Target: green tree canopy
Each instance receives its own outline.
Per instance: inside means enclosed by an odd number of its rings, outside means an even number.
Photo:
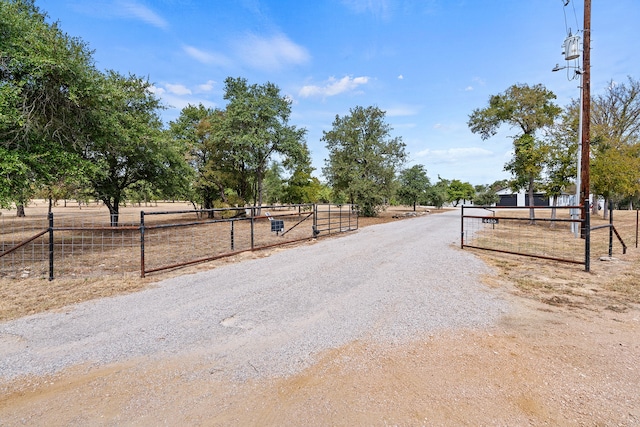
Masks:
[[[590,180],[593,193],[603,196],[606,200],[628,198],[640,192],[640,82],[630,77],[626,83],[610,83],[605,93],[592,99],[591,121],[592,155],[590,173]]]
[[[293,170],[299,162],[304,161],[308,151],[304,140],[306,131],[288,123],[291,112],[291,100],[281,95],[278,87],[270,82],[262,85],[249,84],[245,78],[230,78],[225,79],[225,99],[229,101],[227,105],[224,123],[224,137],[231,146],[230,154],[244,180],[244,185],[240,186],[240,195],[247,200],[251,198],[255,204],[262,205],[263,193],[263,182],[270,160],[277,155],[283,158],[282,163],[284,167]]]
[[[364,108],[359,106],[351,109],[349,114],[342,117],[336,116],[331,130],[323,132],[322,142],[324,140],[330,156],[325,161],[323,172],[334,192],[343,193],[349,202],[360,205],[361,213],[365,216],[374,216],[381,210],[385,203],[392,195],[395,174],[406,159],[405,146],[400,137],[391,137],[391,127],[384,121],[385,112],[374,106]]]
[[[188,198],[193,204],[198,203],[205,209],[213,209],[216,199],[229,204],[229,190],[237,194],[240,178],[231,154],[231,145],[224,135],[224,129],[225,111],[207,108],[201,104],[197,106],[190,105],[184,108],[177,120],[170,122],[168,132],[171,138],[178,144],[182,146],[186,154],[192,176],[191,185],[188,189]]]
[[[541,187],[547,195],[554,198],[554,205],[557,204],[558,197],[575,181],[577,170],[577,161],[579,125],[579,115],[580,107],[578,101],[574,100],[564,110],[560,116],[560,120],[555,123],[549,130],[547,141],[548,154],[545,163],[546,179]],[[555,218],[555,208],[552,212],[552,217]],[[581,203],[577,200],[575,200],[575,206]]]
[[[447,190],[447,201],[453,203],[456,207],[461,200],[473,200],[475,194],[475,190],[473,186],[469,183],[454,179],[449,184]]]
[[[473,199],[474,205],[486,206],[490,206],[496,204],[500,201],[500,197],[492,187],[493,186],[488,185],[484,186],[475,187],[476,193]]]
[[[86,139],[87,116],[91,110],[95,96],[95,70],[91,52],[81,40],[70,37],[59,29],[57,24],[46,23],[46,15],[37,8],[32,0],[7,0],[0,2],[0,144],[5,151],[4,161],[0,162],[0,176],[12,183],[0,192],[0,204],[7,207],[14,201],[20,209],[40,186],[52,186],[77,172],[81,163],[78,153]]]
[[[427,193],[427,199],[430,204],[439,209],[442,208],[447,201],[448,197],[448,188],[450,184],[450,181],[438,176],[438,182],[430,187]]]
[[[551,101],[557,97],[553,93],[540,84],[532,86],[524,84],[516,84],[507,89],[504,93],[491,96],[487,107],[474,110],[469,118],[468,124],[472,132],[480,134],[483,141],[495,135],[504,123],[521,131],[514,138],[514,157],[505,166],[505,170],[511,172],[514,178],[512,184],[515,190],[523,188],[527,189],[530,207],[534,205],[534,190],[543,170],[547,149],[542,140],[537,137],[537,132],[553,124],[555,119],[562,110]],[[530,217],[534,219],[534,210],[530,209]]]
[[[427,175],[427,172],[423,165],[415,165],[410,168],[400,171],[399,180],[398,196],[403,203],[413,206],[413,210],[416,211],[416,204],[426,200],[426,196],[430,185],[430,181]]]
[[[162,130],[162,124],[158,112],[161,107],[160,102],[150,90],[151,84],[146,80],[133,75],[125,76],[111,70],[101,80],[101,108],[93,110],[92,139],[85,149],[85,158],[96,166],[94,174],[91,178],[91,184],[97,198],[105,203],[110,212],[112,225],[118,225],[119,207],[125,196],[125,190],[142,181],[150,184],[157,190],[165,194],[180,193],[179,189],[185,185],[184,180],[188,175],[185,161],[184,146],[173,143]]]

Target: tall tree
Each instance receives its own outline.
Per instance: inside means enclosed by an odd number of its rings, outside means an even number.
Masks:
[[[549,130],[547,137],[547,144],[548,154],[545,164],[546,178],[543,183],[542,188],[549,197],[553,197],[554,208],[552,210],[552,218],[556,218],[556,208],[558,199],[562,194],[575,180],[577,172],[578,134],[580,105],[576,99],[564,109],[560,116],[560,120],[555,123]],[[580,201],[576,200],[574,204],[579,205]]]
[[[160,192],[171,193],[184,184],[183,180],[188,175],[184,158],[183,146],[173,143],[162,130],[162,124],[158,112],[161,107],[160,102],[150,90],[151,84],[146,80],[132,75],[125,76],[110,70],[101,80],[101,89],[102,97],[101,108],[95,110],[91,129],[92,139],[85,149],[85,157],[96,166],[96,172],[90,180],[96,197],[104,202],[109,209],[112,225],[118,225],[120,203],[124,200],[125,190],[142,181],[147,182]]]
[[[14,202],[20,209],[28,200],[37,186],[54,184],[75,171],[78,161],[65,162],[82,144],[86,135],[86,119],[94,98],[95,71],[91,52],[81,40],[69,36],[61,31],[57,24],[46,23],[46,14],[38,9],[32,0],[7,0],[0,2],[0,145],[11,153],[7,158],[14,165],[8,168],[9,162],[1,162],[0,174],[12,180],[11,191],[2,191],[0,203],[7,205]],[[17,172],[23,168],[29,171],[25,174]]]
[[[400,137],[391,137],[391,128],[385,121],[385,112],[374,106],[365,108],[358,106],[350,110],[350,114],[342,117],[336,116],[331,130],[323,132],[322,141],[325,141],[329,156],[322,171],[335,192],[343,192],[350,203],[359,204],[363,216],[375,216],[383,208],[385,201],[391,198],[395,174],[406,159],[405,146]]]
[[[495,135],[500,127],[505,124],[519,129],[520,133],[514,136],[514,157],[505,166],[505,170],[511,172],[514,178],[512,184],[515,190],[526,188],[530,206],[534,206],[534,189],[543,169],[547,149],[542,140],[537,137],[538,132],[554,123],[555,119],[562,110],[551,101],[557,97],[553,93],[540,84],[532,86],[524,84],[516,84],[507,89],[504,93],[491,96],[487,107],[474,110],[470,116],[468,125],[473,133],[479,133],[484,141]],[[530,209],[530,219],[534,219],[534,210]]]
[[[246,181],[246,187],[250,187],[252,193],[240,195],[247,200],[250,196],[254,204],[262,205],[263,193],[263,181],[272,156],[278,155],[284,158],[283,163],[284,168],[294,167],[298,160],[305,156],[306,148],[304,140],[307,131],[288,124],[291,113],[291,99],[281,95],[278,87],[270,82],[262,85],[248,84],[247,79],[230,77],[225,80],[225,93],[224,98],[228,101],[224,123],[224,137],[231,145],[230,153],[242,176]]]
[[[415,165],[410,168],[402,170],[399,175],[399,181],[398,196],[402,202],[413,206],[413,210],[415,211],[418,202],[426,200],[426,196],[430,183],[426,170],[423,165]]]
[[[635,195],[640,189],[640,82],[629,77],[627,83],[610,83],[605,93],[594,98],[591,104],[592,108],[591,117],[592,124],[591,128],[592,144],[591,185],[594,193],[604,197],[607,201],[613,198],[621,199]],[[593,204],[597,213],[597,203]]]
[[[192,203],[199,202],[204,209],[212,209],[217,199],[227,204],[228,200],[227,192],[231,189],[237,191],[237,184],[240,180],[231,155],[229,142],[224,136],[224,129],[225,111],[207,108],[201,104],[197,106],[189,105],[182,110],[178,119],[170,122],[169,131],[171,138],[181,145],[187,154],[187,160],[193,174],[192,180],[192,192],[189,197]],[[209,216],[214,214],[210,211]]]

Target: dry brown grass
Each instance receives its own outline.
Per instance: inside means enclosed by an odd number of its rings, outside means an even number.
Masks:
[[[496,274],[485,276],[485,282],[491,286],[504,288],[518,295],[537,300],[553,306],[560,306],[598,311],[604,309],[622,312],[640,306],[640,252],[634,247],[630,247],[624,256],[619,247],[614,253],[613,258],[596,256],[592,257],[590,272],[586,272],[583,265],[563,263],[554,261],[486,251],[475,251],[484,261],[495,268]],[[607,255],[608,239],[606,244],[596,241],[595,254]]]
[[[139,277],[139,238],[136,233],[125,232],[118,235],[129,234],[136,235],[126,237],[127,244],[123,247],[118,246],[117,238],[104,249],[76,254],[72,265],[66,267],[63,275],[56,271],[56,280],[47,281],[47,267],[43,264],[39,275],[32,274],[27,278],[0,277],[0,322],[32,314],[64,308],[69,305],[89,300],[134,292],[147,288],[157,281],[176,276],[214,268],[218,266],[253,258],[268,256],[275,248],[252,252],[246,252],[208,262],[152,274],[143,279]],[[59,208],[56,213],[73,215],[77,225],[89,223],[96,225],[95,217],[98,216],[103,223],[96,223],[103,226],[108,225],[108,219],[103,210],[95,206],[87,207],[78,210],[76,205],[70,205],[66,208]],[[38,207],[28,209],[28,217],[24,219],[24,229],[16,239],[21,239],[32,235],[43,227],[42,211],[46,206],[41,202]],[[392,208],[375,218],[359,218],[359,226],[363,227],[395,220],[411,210],[403,208]],[[204,247],[204,244],[194,245],[194,240],[214,240],[209,236],[195,234],[189,237],[191,245],[181,245],[180,256],[193,259],[195,249]],[[149,259],[177,255],[170,245],[175,245],[175,241],[167,240],[159,247],[150,247]],[[144,208],[134,207],[123,208],[121,217],[125,223],[139,218],[139,212]],[[172,210],[189,209],[189,207],[175,204],[161,204],[144,210]],[[267,231],[257,238],[263,239],[273,238],[273,233]],[[239,235],[242,231],[239,226],[235,233]],[[40,213],[40,218],[36,220],[35,215]],[[3,215],[13,215],[10,211]],[[291,244],[304,244],[304,241]],[[303,232],[301,227],[296,231]]]
[[[486,262],[496,268],[497,274],[486,277],[486,283],[491,286],[507,287],[519,295],[540,300],[549,304],[594,309],[606,308],[612,310],[622,311],[640,303],[640,263],[637,249],[631,248],[626,256],[619,255],[617,260],[604,262],[594,261],[591,274],[582,271],[580,266],[482,251],[476,251]],[[157,281],[171,277],[211,269],[228,263],[239,262],[246,259],[269,256],[271,252],[279,249],[268,249],[261,251],[247,252],[205,263],[155,274],[143,279],[136,274],[116,274],[78,278],[58,278],[52,282],[41,278],[14,279],[0,278],[0,322],[40,312],[61,309],[72,304],[94,299],[139,291],[153,285]],[[410,218],[411,208],[394,206],[375,218],[359,218],[359,228],[367,226]],[[616,214],[617,224],[631,229],[630,221],[635,221],[635,216]],[[82,264],[96,265],[100,264],[94,260],[85,260]],[[109,256],[97,253],[95,257]],[[431,208],[431,213],[439,212]]]
[[[591,242],[590,272],[586,272],[583,265],[484,251],[476,251],[480,257],[496,269],[497,274],[485,277],[485,281],[492,286],[504,287],[521,296],[538,300],[550,305],[595,310],[606,309],[616,311],[625,311],[640,304],[640,252],[635,247],[636,211],[614,211],[614,225],[627,246],[627,253],[623,254],[622,245],[614,235],[611,259],[609,255],[609,229],[605,228],[591,231]],[[494,249],[513,250],[584,262],[584,239],[572,237],[568,224],[551,227],[549,222],[538,221],[533,225],[526,221],[512,223],[500,222],[500,233],[493,230],[479,231],[478,242]],[[504,210],[497,216],[528,217],[528,210]],[[591,227],[609,224],[602,216],[592,216]],[[536,217],[548,217],[551,211],[536,211]]]

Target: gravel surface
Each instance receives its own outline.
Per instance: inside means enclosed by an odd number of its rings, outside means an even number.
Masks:
[[[454,211],[363,228],[341,238],[321,239],[315,243],[276,252],[265,258],[253,259],[196,274],[165,280],[156,287],[133,294],[81,303],[61,311],[30,316],[0,324],[0,379],[9,380],[25,375],[53,374],[67,367],[80,364],[95,366],[141,357],[149,358],[198,354],[237,379],[292,374],[313,363],[319,352],[357,340],[369,340],[397,344],[453,328],[474,328],[492,325],[509,310],[509,305],[479,283],[479,275],[489,272],[488,268],[471,254],[458,249],[460,212]]]

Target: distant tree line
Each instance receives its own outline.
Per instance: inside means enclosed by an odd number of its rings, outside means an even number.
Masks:
[[[356,106],[343,116],[336,115],[331,128],[321,136],[329,152],[322,171],[324,182],[314,175],[305,129],[289,124],[293,105],[274,83],[252,84],[242,77],[225,79],[224,108],[189,105],[182,110],[178,118],[165,125],[159,116],[164,107],[147,79],[110,70],[97,70],[90,50],[84,42],[65,33],[30,0],[7,0],[0,2],[0,208],[16,207],[19,216],[33,197],[43,197],[51,203],[58,199],[100,200],[108,207],[113,225],[117,225],[122,203],[158,200],[187,200],[196,208],[269,204],[330,202],[358,204],[363,215],[376,215],[389,204],[444,206],[470,201],[487,206],[498,201],[497,191],[503,188],[526,189],[532,199],[534,191],[556,196],[569,189],[575,176],[579,106],[575,101],[563,109],[554,104],[555,95],[541,85],[514,85],[501,94],[491,97],[487,107],[474,110],[469,117],[470,130],[489,140],[503,124],[516,128],[513,158],[504,166],[513,179],[474,187],[470,183],[440,178],[432,184],[423,165],[407,165],[408,154],[401,137],[393,135],[383,110],[375,106]],[[639,83],[630,77],[626,83],[611,84],[606,93],[592,100],[592,189],[596,194],[620,204],[637,205],[640,189],[640,119]]]

